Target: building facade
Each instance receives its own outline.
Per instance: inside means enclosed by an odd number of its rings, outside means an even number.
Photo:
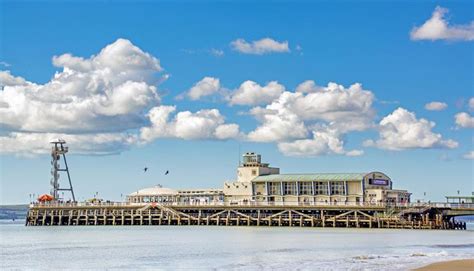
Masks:
[[[163,187],[160,185],[155,185],[157,186],[142,189],[132,193],[128,195],[126,201],[130,203],[146,203],[155,202],[159,203],[194,204],[202,204],[222,202],[224,201],[224,192],[220,189],[186,189],[176,190],[168,188]]]
[[[405,190],[396,190],[392,188],[392,179],[382,172],[350,173],[325,173],[303,174],[280,174],[280,168],[270,167],[268,163],[262,163],[260,155],[249,151],[243,155],[243,160],[237,169],[237,180],[225,182],[223,189],[197,189],[175,190],[159,187],[142,189],[128,196],[128,202],[161,201],[183,203],[208,203],[225,202],[231,204],[306,204],[310,205],[321,204],[343,205],[348,204],[380,204],[391,203],[402,204],[410,202],[410,193]]]

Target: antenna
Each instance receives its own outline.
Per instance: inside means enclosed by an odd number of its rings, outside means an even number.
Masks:
[[[49,142],[54,145],[51,152],[52,159],[51,163],[52,167],[51,171],[52,177],[51,181],[52,189],[51,193],[55,201],[59,199],[59,191],[70,191],[72,196],[73,201],[75,201],[75,197],[73,189],[70,175],[65,154],[68,152],[68,148],[66,145],[65,147],[66,141],[62,139],[56,139]],[[59,181],[60,176],[58,172],[65,171],[67,175],[69,182],[69,188],[60,188]],[[65,163],[65,168],[60,168],[60,160],[61,154]]]

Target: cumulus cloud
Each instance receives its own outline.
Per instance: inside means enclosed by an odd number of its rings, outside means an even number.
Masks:
[[[178,95],[177,98],[181,99],[185,96],[192,100],[198,100],[204,97],[217,94],[221,96],[221,98],[229,103],[229,105],[255,105],[268,104],[277,98],[285,91],[285,87],[276,81],[272,81],[263,86],[254,81],[248,80],[242,83],[238,88],[231,90],[223,87],[218,78],[210,77],[208,76],[196,83],[184,94]]]
[[[474,151],[470,151],[470,152],[464,154],[463,157],[464,159],[473,160],[474,158]]]
[[[193,87],[188,90],[187,95],[191,100],[198,100],[202,97],[213,95],[219,91],[221,87],[220,85],[220,81],[218,78],[210,77],[204,77],[203,79],[193,85]]]
[[[395,150],[399,150],[419,148],[454,148],[458,147],[458,143],[452,139],[444,140],[441,135],[433,132],[432,129],[435,125],[435,123],[424,119],[417,119],[415,114],[403,108],[399,108],[382,119],[379,124],[379,139],[375,141],[371,140],[364,141],[364,146],[374,146],[382,149]]]
[[[285,90],[284,86],[275,81],[271,81],[266,86],[262,86],[257,83],[249,80],[242,83],[239,88],[233,91],[228,98],[231,105],[252,105],[267,104],[271,102],[280,96]]]
[[[351,131],[362,131],[371,127],[375,113],[372,106],[374,99],[373,92],[363,89],[361,85],[357,83],[352,85],[349,88],[330,82],[327,87],[320,87],[311,82],[312,89],[307,88],[304,92],[310,93],[284,91],[278,98],[264,108],[257,107],[251,110],[251,113],[264,124],[254,131],[265,130],[277,132],[281,127],[276,127],[273,129],[266,129],[270,124],[275,125],[275,123],[285,123],[290,120],[295,127],[302,127],[317,122],[328,123],[332,129],[336,129],[340,133],[345,133]],[[300,131],[298,135],[305,137],[304,129],[297,128],[295,131]],[[280,139],[279,135],[273,138]],[[272,136],[268,136],[265,138],[272,138]],[[306,82],[302,84],[308,84],[308,80]],[[297,89],[301,89],[301,84]],[[304,125],[299,125],[299,123],[304,123]]]
[[[128,40],[120,39],[105,47],[98,55],[85,59],[72,56],[68,54],[53,58],[54,64],[64,68],[61,72],[56,73],[52,80],[43,85],[39,85],[27,82],[17,77],[15,82],[5,86],[0,94],[0,113],[2,117],[1,124],[13,131],[75,133],[96,132],[111,132],[140,127],[144,122],[143,111],[160,101],[155,85],[156,81],[156,74],[162,70],[157,59],[142,51]]]
[[[27,85],[32,84],[31,82],[27,82],[24,78],[11,75],[10,71],[0,71],[0,87],[3,91],[4,86],[23,86]]]
[[[305,139],[297,140],[290,142],[284,142],[278,143],[278,149],[284,154],[288,156],[296,156],[311,157],[332,154],[338,154],[350,156],[359,156],[363,154],[363,150],[358,150],[344,151],[344,142],[337,133],[332,132],[329,130],[324,131],[313,131],[313,137],[309,139]]]
[[[472,117],[469,113],[463,112],[462,112],[455,115],[455,122],[458,128],[474,128],[474,117]]]
[[[19,77],[12,76],[8,71],[0,72],[0,77],[3,89],[0,93],[0,125],[3,131],[1,138],[2,142],[19,142],[8,147],[15,146],[21,151],[27,151],[20,146],[47,146],[49,140],[48,135],[58,135],[74,143],[78,152],[87,150],[86,145],[90,143],[95,148],[90,153],[100,153],[111,152],[110,144],[106,143],[107,138],[118,150],[130,144],[130,138],[127,134],[130,129],[137,129],[148,123],[145,114],[150,108],[159,104],[160,98],[157,92],[156,84],[163,80],[162,74],[163,70],[158,59],[143,51],[126,39],[119,39],[103,48],[97,55],[86,58],[65,54],[53,57],[52,61],[54,65],[62,69],[46,84],[36,84]],[[11,152],[7,147],[2,146],[2,152]]]
[[[239,127],[235,124],[226,124],[224,118],[217,109],[204,109],[193,113],[189,111],[178,112],[171,121],[169,116],[176,111],[176,106],[159,106],[151,109],[148,115],[151,123],[151,127],[144,127],[140,129],[140,136],[145,142],[149,142],[157,138],[178,138],[190,140],[191,139],[227,139],[239,137]]]
[[[364,90],[360,84],[354,84],[348,88],[334,83],[329,83],[327,87],[318,86],[312,81],[305,81],[297,87],[296,92],[285,91],[275,100],[270,104],[264,107],[255,107],[250,112],[260,122],[259,126],[248,134],[248,140],[259,142],[277,142],[279,150],[287,155],[298,156],[316,156],[330,153],[343,154],[351,156],[360,155],[364,152],[358,150],[350,151],[345,151],[343,147],[344,143],[342,137],[350,131],[362,131],[372,127],[375,113],[372,107],[374,96],[370,91]]]
[[[441,111],[447,108],[448,105],[446,103],[442,102],[438,102],[434,101],[435,102],[432,102],[425,104],[425,109],[431,111]]]
[[[324,90],[324,89],[316,85],[315,81],[311,80],[308,80],[301,83],[296,87],[295,91],[297,92],[306,93],[310,93],[319,91]]]
[[[276,142],[294,139],[306,138],[309,132],[303,120],[294,112],[290,109],[284,106],[285,100],[291,96],[290,92],[285,92],[280,98],[281,102],[277,102],[267,106],[266,108],[253,108],[250,112],[261,124],[254,130],[248,134],[248,139],[257,142]]]
[[[470,41],[474,40],[474,21],[472,21],[466,25],[450,25],[448,21],[444,17],[449,12],[448,9],[437,6],[433,12],[431,18],[427,20],[424,24],[418,27],[414,27],[411,32],[410,36],[412,40],[463,40]]]
[[[259,40],[248,42],[243,39],[238,39],[230,43],[232,49],[245,54],[251,54],[260,55],[272,53],[286,53],[290,52],[288,41],[279,42],[273,39],[269,38],[264,38]]]

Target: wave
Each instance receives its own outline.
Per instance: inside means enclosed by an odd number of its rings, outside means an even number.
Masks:
[[[431,247],[438,248],[474,248],[474,243],[470,243],[468,244],[444,244],[434,245]]]

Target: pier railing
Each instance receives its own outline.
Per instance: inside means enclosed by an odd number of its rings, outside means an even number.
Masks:
[[[241,202],[204,202],[200,201],[192,202],[144,202],[140,203],[103,201],[104,202],[34,202],[30,204],[30,207],[108,207],[136,207],[145,206],[150,204],[155,205],[185,207],[205,206],[214,207],[225,206],[232,207],[244,206],[253,207],[332,207],[362,207],[395,208],[426,208],[430,207],[456,209],[474,209],[474,203],[451,203],[441,202],[419,203],[380,203],[358,202],[257,202],[253,201]]]

